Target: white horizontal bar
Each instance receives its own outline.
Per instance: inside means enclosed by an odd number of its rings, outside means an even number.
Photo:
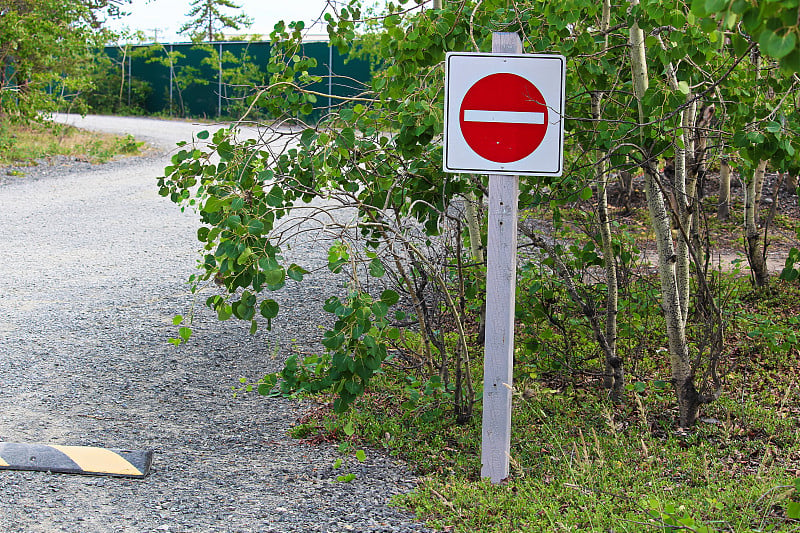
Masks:
[[[519,123],[522,124],[545,124],[545,114],[541,112],[494,111],[483,110],[464,110],[464,121],[471,122]]]

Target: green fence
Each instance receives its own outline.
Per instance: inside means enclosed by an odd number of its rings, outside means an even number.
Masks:
[[[216,117],[237,117],[246,107],[245,98],[254,85],[264,85],[268,79],[267,68],[270,51],[270,42],[214,42],[198,44],[187,43],[143,45],[120,47],[106,47],[105,52],[123,74],[119,94],[131,106],[138,106],[148,113],[159,113],[179,116]],[[322,81],[308,88],[321,93],[348,97],[361,93],[371,77],[369,61],[358,59],[349,59],[325,42],[310,42],[303,45],[304,55],[317,59],[317,66],[310,74],[323,77]],[[338,104],[335,99],[320,98],[316,104],[315,115],[319,115],[332,105]]]

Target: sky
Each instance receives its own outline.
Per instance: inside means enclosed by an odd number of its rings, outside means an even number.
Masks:
[[[190,11],[192,0],[134,0],[124,6],[124,11],[132,13],[122,19],[109,21],[106,25],[112,29],[121,30],[126,27],[132,30],[140,30],[144,32],[147,40],[152,41],[157,32],[159,42],[175,42],[189,40],[184,36],[177,35],[177,29],[190,19],[185,15]],[[254,19],[254,24],[245,32],[261,34],[267,39],[275,24],[280,20],[290,21],[303,20],[311,34],[324,35],[326,31],[324,25],[319,24],[311,28],[313,22],[319,18],[330,2],[324,0],[233,0],[242,7],[239,11],[224,10],[224,12],[243,13]],[[386,0],[367,0],[373,4],[383,5]]]

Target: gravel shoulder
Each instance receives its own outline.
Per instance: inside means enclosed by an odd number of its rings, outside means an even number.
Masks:
[[[413,489],[416,482],[403,466],[370,449],[364,464],[347,457],[341,470],[331,468],[338,455],[335,447],[303,445],[287,437],[289,427],[302,411],[296,402],[245,395],[234,398],[231,389],[241,377],[253,378],[277,369],[293,349],[313,349],[321,312],[320,302],[338,290],[339,280],[319,276],[276,295],[286,313],[273,323],[273,330],[250,335],[245,324],[216,321],[198,299],[192,342],[176,348],[166,342],[176,334],[171,318],[194,304],[185,284],[196,260],[196,218],[158,196],[154,178],[162,172],[175,142],[210,126],[146,119],[65,116],[58,119],[83,127],[134,135],[154,146],[147,156],[126,158],[101,165],[62,160],[24,170],[26,175],[0,177],[0,441],[155,450],[151,476],[139,480],[0,470],[0,532],[212,531],[216,532],[373,531],[429,531],[410,516],[386,505],[391,495]],[[327,260],[312,244],[297,243],[296,250],[310,262]],[[358,475],[350,484],[334,481],[344,471]]]

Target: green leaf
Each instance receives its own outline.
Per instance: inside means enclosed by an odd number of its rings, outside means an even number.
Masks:
[[[796,73],[800,72],[800,47],[791,52],[786,56],[779,61],[784,70],[786,70],[792,73]]]
[[[225,203],[225,200],[211,196],[206,202],[202,209],[206,213],[213,213],[218,212]]]
[[[685,81],[680,81],[678,84],[678,90],[682,93],[686,95],[688,95],[689,94],[691,90],[687,82]]]
[[[186,327],[181,327],[179,330],[179,336],[184,342],[188,341],[192,334],[192,330],[190,328]]]
[[[232,215],[227,218],[225,223],[229,228],[234,229],[238,228],[241,224],[241,217],[237,215]]]
[[[260,235],[264,230],[264,225],[261,221],[256,219],[252,219],[248,224],[248,230],[250,234],[256,235]]]
[[[225,321],[229,319],[233,314],[231,306],[227,304],[224,304],[217,308],[218,319],[221,321]]]
[[[355,432],[352,421],[346,424],[343,428],[344,433],[348,436],[352,436]]]
[[[260,307],[260,312],[263,317],[269,319],[275,318],[278,315],[279,307],[278,303],[271,299],[268,299],[261,302]]]
[[[315,129],[309,128],[302,132],[300,140],[303,145],[309,148],[311,144],[316,135]]]
[[[783,269],[779,277],[783,280],[792,282],[800,276],[800,272],[796,269],[787,267]]]
[[[382,301],[378,301],[373,303],[371,308],[373,313],[377,318],[381,318],[385,317],[388,313],[388,305]]]
[[[382,292],[380,297],[381,301],[385,303],[387,306],[391,306],[397,303],[400,299],[399,294],[392,290],[388,289]]]
[[[207,139],[209,136],[209,132],[206,130],[205,130],[198,132],[196,135],[197,138],[203,140]]]
[[[366,459],[366,454],[364,450],[358,449],[355,454],[356,458],[359,462],[364,462]]]
[[[207,242],[208,237],[210,233],[210,228],[204,226],[197,229],[197,237],[200,242]]]
[[[246,263],[250,258],[253,254],[253,251],[248,246],[239,256],[237,259],[237,263],[238,265],[242,265]]]
[[[728,4],[728,0],[705,0],[705,10],[706,14],[714,14],[719,12],[726,8]]]
[[[760,12],[758,8],[754,7],[750,7],[744,12],[742,20],[745,28],[749,31],[754,31],[760,26],[761,22]]]
[[[344,341],[344,336],[341,334],[335,335],[330,332],[326,332],[321,342],[323,346],[329,350],[335,350],[341,346]]]
[[[747,0],[735,0],[732,4],[732,12],[738,14],[742,14],[748,6]]]
[[[794,50],[796,43],[796,37],[794,31],[787,31],[782,37],[778,33],[770,30],[765,30],[761,35],[759,39],[759,45],[763,48],[765,53],[779,60]]]
[[[800,502],[790,501],[787,505],[786,515],[790,519],[800,519]]]
[[[369,267],[369,271],[370,275],[376,278],[381,278],[385,273],[383,266],[379,258],[374,258],[370,263]]]
[[[580,194],[580,198],[583,200],[588,200],[592,198],[593,192],[591,188],[592,187],[587,187],[582,190]]]
[[[295,281],[301,282],[306,274],[310,272],[301,267],[296,264],[291,264],[287,272],[289,278]]]
[[[266,197],[267,204],[273,207],[282,207],[284,200],[284,195],[283,191],[279,186],[275,185],[269,192]]]
[[[265,281],[266,285],[271,286],[276,286],[281,285],[285,282],[286,272],[280,265],[278,268],[264,271]]]
[[[173,325],[177,326],[178,325],[182,322],[183,322],[184,318],[182,315],[176,315],[173,319]]]
[[[339,136],[337,138],[337,143],[344,147],[349,149],[353,147],[355,140],[355,131],[350,127],[341,129]]]

